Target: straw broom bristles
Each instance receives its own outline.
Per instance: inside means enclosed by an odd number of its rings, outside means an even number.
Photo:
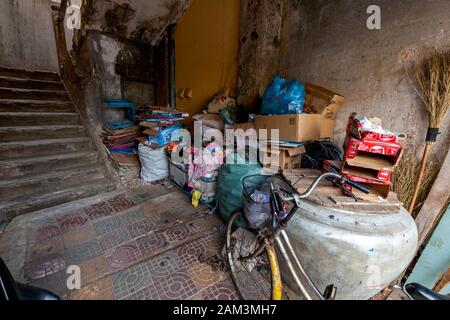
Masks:
[[[412,200],[416,179],[419,169],[418,163],[415,156],[411,153],[404,156],[397,167],[393,177],[393,190],[397,195],[400,201],[403,202],[405,208],[409,208]],[[439,169],[437,162],[430,161],[427,166],[424,176],[421,182],[419,191],[416,203],[414,207],[414,216],[418,212],[425,201],[428,194],[437,176]]]
[[[421,91],[420,97],[421,97],[428,111],[431,128],[440,128],[441,124],[447,113],[450,107],[450,52],[444,53],[434,52],[430,58],[426,60],[425,64],[422,70],[417,73],[417,77]]]

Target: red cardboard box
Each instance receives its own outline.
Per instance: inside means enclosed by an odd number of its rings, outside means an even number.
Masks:
[[[383,134],[369,131],[365,131],[362,127],[362,123],[356,117],[357,113],[353,113],[350,118],[347,129],[347,134],[352,136],[360,140],[370,141],[374,141],[386,143],[398,143],[397,136],[390,134]]]
[[[377,180],[385,182],[390,183],[393,175],[393,170],[384,168],[380,169],[376,169],[356,167],[350,165],[346,162],[344,162],[344,165],[341,171],[342,173],[354,176],[362,177],[360,178],[362,179]],[[365,182],[364,180],[360,182]]]
[[[349,180],[360,183],[370,188],[370,194],[368,195],[356,189],[349,185],[345,186],[351,191],[358,197],[365,200],[372,201],[379,197],[386,199],[389,194],[391,186],[391,182],[385,181],[378,179],[374,179],[364,175],[357,171],[350,171],[347,169],[340,172],[341,175],[347,177]],[[332,167],[339,168],[343,168],[345,163],[342,161],[324,161],[323,172],[336,172]],[[352,168],[355,170],[360,170],[360,168]]]
[[[349,136],[347,136],[344,146],[345,154],[345,159],[350,160],[356,159],[358,155],[367,154],[380,155],[379,159],[383,158],[387,161],[384,161],[384,166],[387,166],[386,169],[392,168],[396,166],[400,160],[403,153],[403,147],[399,143],[395,142],[389,143],[385,142],[360,140]],[[348,164],[358,166],[357,164]],[[369,161],[368,157],[365,161]],[[380,162],[378,166],[382,165]]]

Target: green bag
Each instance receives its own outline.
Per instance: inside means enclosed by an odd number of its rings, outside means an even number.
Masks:
[[[222,217],[226,222],[234,212],[243,207],[243,192],[242,179],[247,176],[261,174],[262,167],[258,164],[246,164],[246,162],[241,159],[236,159],[235,164],[225,164],[222,168],[220,172],[218,184],[219,208]]]

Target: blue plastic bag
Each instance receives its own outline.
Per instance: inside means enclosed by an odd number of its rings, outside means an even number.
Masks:
[[[178,132],[184,127],[180,124],[176,124],[178,125],[171,126],[167,128],[160,131],[158,135],[154,136],[149,136],[149,140],[150,142],[154,142],[161,146],[177,140],[181,135],[182,134]]]
[[[302,114],[305,100],[305,90],[304,85],[297,81],[288,81],[279,76],[276,76],[271,84],[266,89],[263,98],[261,112],[262,115],[279,114]]]

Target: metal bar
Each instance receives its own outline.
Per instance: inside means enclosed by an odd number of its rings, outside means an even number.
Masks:
[[[323,300],[325,300],[324,299],[322,295],[308,275],[304,269],[297,256],[292,246],[285,230],[283,230],[280,232],[286,244],[289,251],[294,258],[294,260],[298,268],[301,272],[304,277],[307,281],[309,286],[312,288],[318,299]]]
[[[313,300],[311,296],[299,278],[289,257],[280,237],[275,237],[276,241],[279,248],[283,256],[294,279],[300,290],[307,300]]]

